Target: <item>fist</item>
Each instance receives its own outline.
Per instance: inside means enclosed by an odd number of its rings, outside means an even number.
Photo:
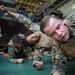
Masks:
[[[31,56],[29,56],[29,60],[32,60],[34,58]]]
[[[17,59],[16,62],[20,64],[25,60],[21,58],[19,59]]]
[[[35,66],[38,70],[42,68],[43,64],[43,62],[41,61],[38,62],[37,63],[36,61]]]

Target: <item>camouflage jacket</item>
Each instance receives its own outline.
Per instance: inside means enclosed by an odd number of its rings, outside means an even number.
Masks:
[[[39,42],[37,43],[33,46],[34,50],[34,57],[33,66],[36,62],[41,61],[42,56],[43,52],[43,51],[46,47],[49,51],[50,49],[48,48],[51,48],[52,39],[46,35],[44,34],[40,31],[34,33],[40,33],[41,35]]]
[[[70,13],[68,16],[67,16],[63,22],[68,25],[73,27],[74,25],[75,27],[75,12]]]
[[[10,42],[7,44],[9,45],[8,48],[8,55],[9,53],[8,57],[9,61],[13,63],[16,63],[16,59],[23,58],[24,58],[24,56],[30,55],[30,52],[31,48],[24,44],[27,43],[22,39],[26,38],[23,34],[19,34],[19,35],[23,41],[22,43],[22,47],[21,48],[17,48],[13,45],[13,41],[11,39]]]
[[[40,33],[41,35],[41,37],[38,43],[36,43],[33,47],[35,52],[33,64],[34,66],[35,62],[39,61],[42,55],[44,49],[47,48],[51,47],[51,45],[52,39],[47,36],[40,31],[39,30],[40,28],[38,27],[40,26],[34,23],[30,21],[32,20],[30,20],[26,17],[20,14],[17,14],[15,18],[18,22],[23,23],[29,30],[33,30],[37,32],[34,33]]]
[[[65,74],[66,70],[66,63],[68,60],[72,60],[75,59],[75,40],[74,42],[75,38],[75,30],[69,26],[67,25],[69,28],[71,32],[71,38],[66,42],[65,43],[56,41],[57,40],[53,40],[52,45],[53,43],[53,51],[52,49],[53,54],[52,55],[54,63],[53,69],[51,73],[51,74],[57,71],[58,72],[62,75],[65,75],[66,73]]]
[[[40,30],[40,26],[38,24],[34,23],[29,19],[27,17],[20,14],[16,14],[15,18],[17,22],[18,20],[18,22],[23,24],[30,30],[34,30],[35,31]]]

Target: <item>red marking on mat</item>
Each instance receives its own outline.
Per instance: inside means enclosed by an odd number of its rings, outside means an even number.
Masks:
[[[32,55],[34,55],[34,52],[31,52]]]
[[[7,56],[8,56],[8,53],[5,53],[2,55]]]

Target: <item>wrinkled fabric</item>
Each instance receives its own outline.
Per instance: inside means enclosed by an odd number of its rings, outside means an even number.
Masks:
[[[23,58],[29,55],[30,53],[31,48],[24,44],[27,43],[24,41],[22,41],[22,47],[18,48],[14,46],[12,39],[11,39],[9,43],[7,44],[9,45],[8,48],[8,53],[9,55],[8,56],[9,62],[16,63],[16,59]],[[27,38],[22,34],[18,34],[22,40],[25,39]],[[26,43],[24,43],[24,42],[25,42]]]

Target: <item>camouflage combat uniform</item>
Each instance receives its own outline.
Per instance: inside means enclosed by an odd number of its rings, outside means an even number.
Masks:
[[[59,42],[55,40],[54,39],[52,43],[53,45],[53,51],[52,49],[53,53],[52,55],[53,55],[54,64],[51,74],[55,72],[58,72],[62,75],[66,75],[66,67],[67,69],[66,64],[68,60],[75,60],[75,30],[72,28],[68,26],[70,25],[66,25],[69,27],[71,33],[70,38],[67,42],[63,43],[64,42]],[[65,18],[71,22],[71,23],[68,24],[73,24],[75,19],[75,13],[71,13],[73,14],[67,15],[69,16]]]
[[[12,40],[8,43],[9,47],[8,45],[8,54],[9,54],[8,58],[10,62],[15,63],[16,63],[16,60],[20,58],[23,58],[28,55],[30,49],[31,51],[31,48],[26,45],[26,43],[25,38],[26,38],[23,34],[19,34],[19,35],[22,40],[22,46],[19,48],[15,47]]]
[[[40,39],[39,39],[38,43],[37,43],[33,46],[34,50],[34,57],[33,66],[36,62],[41,61],[42,55],[45,48],[47,48],[49,51],[51,47],[52,39],[51,38],[44,34],[40,31],[38,31],[34,33],[40,33],[41,35]]]
[[[23,23],[29,30],[34,30],[35,31],[40,30],[40,26],[37,24],[32,22],[31,20],[24,16],[20,14],[16,14],[15,18],[19,23]]]
[[[73,13],[75,12],[71,13],[67,16],[63,22],[68,25],[72,27],[75,26],[75,13]],[[64,21],[67,20],[66,22]]]
[[[72,56],[72,54],[70,54],[72,51],[73,55],[74,55],[75,55],[74,53],[75,53],[73,49],[73,51],[71,50],[68,54],[68,49],[65,48],[68,48],[69,43],[70,45],[70,40],[72,39],[68,40],[68,42],[64,43],[64,44],[60,42],[58,42],[54,40],[53,40],[51,44],[53,44],[52,55],[53,62],[54,64],[53,69],[51,73],[51,74],[55,72],[59,72],[61,75],[65,75],[66,69],[66,63],[69,59],[70,60],[74,59],[74,56]],[[28,19],[27,18],[22,16],[22,15],[17,14],[15,18],[21,23],[22,23],[28,28],[33,30],[34,28],[34,30],[38,27],[38,31],[40,28],[37,26],[39,25],[36,25],[36,24],[32,22]],[[35,51],[35,52],[33,64],[41,59],[41,52],[44,48],[40,45],[39,44],[38,42],[37,45],[36,43],[34,47]],[[68,21],[72,23],[65,23],[67,24],[71,24],[69,25],[73,24],[73,23],[75,19],[74,18],[75,14],[73,13],[71,14],[67,17],[65,18],[68,20],[70,20]],[[71,34],[72,37],[75,36],[75,31],[72,31],[74,30],[70,28],[72,35]],[[42,37],[46,40],[47,38]],[[41,44],[43,43],[41,42],[40,42]],[[39,45],[39,47],[37,46]],[[69,49],[71,49],[70,47]]]
[[[40,31],[38,30],[40,30],[40,26],[37,24],[30,21],[32,20],[30,20],[26,17],[20,14],[16,14],[15,18],[18,22],[22,23],[30,30],[34,30],[36,34],[37,33],[40,33],[41,35],[41,37],[38,43],[36,43],[33,47],[35,56],[34,54],[34,59],[33,64],[34,66],[35,62],[40,61],[40,60],[42,56],[43,51],[45,48],[51,48],[51,45],[52,39],[48,37],[48,36],[44,34]],[[49,49],[49,50],[50,50],[51,49]]]

